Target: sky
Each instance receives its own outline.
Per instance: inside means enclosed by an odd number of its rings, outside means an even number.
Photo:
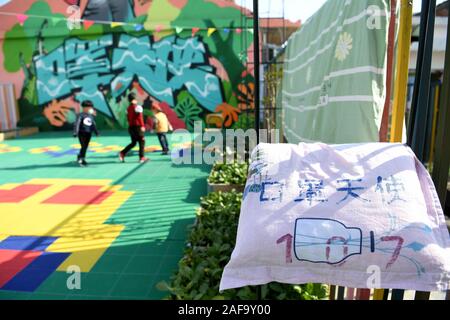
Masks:
[[[274,17],[283,17],[283,2],[284,4],[284,16],[293,22],[299,20],[305,21],[319,9],[327,0],[259,0],[259,10],[261,18],[269,16]],[[236,3],[253,10],[253,0],[236,0]],[[420,12],[422,0],[413,0],[414,8],[414,12]],[[438,5],[446,0],[437,0]]]
[[[274,17],[285,17],[292,21],[300,20],[305,21],[319,9],[327,0],[259,0],[259,9],[261,18],[269,16]],[[235,0],[236,3],[253,10],[253,0]],[[422,0],[413,0],[414,6],[414,12],[420,12],[421,4]],[[0,0],[0,6],[12,1],[10,0]],[[437,0],[438,5],[446,0]],[[284,5],[284,15],[283,12],[283,3]]]

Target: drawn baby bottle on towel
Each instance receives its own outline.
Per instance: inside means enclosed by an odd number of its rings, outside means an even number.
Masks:
[[[348,227],[338,221],[329,219],[311,218],[303,218],[296,221],[295,230],[294,252],[297,259],[301,261],[306,261],[316,263],[339,264],[343,262],[350,257],[354,255],[361,255],[362,251],[362,232],[360,228]]]

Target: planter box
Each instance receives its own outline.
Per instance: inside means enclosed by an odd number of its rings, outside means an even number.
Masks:
[[[238,192],[243,192],[245,188],[245,186],[243,185],[239,185],[219,184],[212,184],[208,182],[207,185],[207,192],[209,193],[222,191],[220,192],[231,192],[233,189],[237,191]]]

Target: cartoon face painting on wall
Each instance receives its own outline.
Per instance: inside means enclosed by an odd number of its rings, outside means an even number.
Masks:
[[[155,101],[161,102],[166,106],[164,110],[175,129],[193,129],[196,121],[205,121],[207,114],[218,113],[223,120],[214,125],[239,128],[254,116],[247,109],[254,109],[250,82],[255,80],[247,64],[247,53],[253,44],[251,31],[244,32],[238,27],[242,17],[241,8],[222,0],[194,0],[190,1],[166,0],[143,1],[125,0],[36,0],[26,9],[21,1],[12,1],[6,5],[14,12],[22,12],[26,19],[11,25],[3,40],[3,62],[2,77],[7,77],[7,73],[13,73],[23,80],[15,84],[21,117],[19,124],[23,126],[37,126],[42,130],[52,130],[56,127],[69,129],[80,109],[79,104],[88,99],[94,102],[98,115],[99,128],[126,128],[126,96],[131,92],[135,92],[146,109]],[[81,28],[70,30],[67,26],[68,15],[66,8],[74,5],[80,7]],[[157,24],[162,13],[170,20]],[[243,97],[249,101],[247,107],[243,103]],[[205,12],[217,12],[212,15]]]

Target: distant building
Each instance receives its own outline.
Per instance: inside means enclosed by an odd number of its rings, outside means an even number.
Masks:
[[[433,73],[437,74],[442,73],[444,69],[444,65],[446,45],[447,30],[449,6],[450,1],[447,1],[437,6],[436,13],[436,18],[434,38],[433,52],[432,69]],[[418,47],[419,46],[418,39],[420,32],[420,14],[416,14],[413,18],[413,42],[411,48],[410,61],[410,65],[409,69],[414,73],[416,68]]]
[[[277,54],[281,48],[281,47],[293,33],[299,29],[301,25],[301,20],[293,22],[289,20],[281,18],[260,18],[260,31],[262,35],[263,51],[263,62],[267,62],[273,59]]]

